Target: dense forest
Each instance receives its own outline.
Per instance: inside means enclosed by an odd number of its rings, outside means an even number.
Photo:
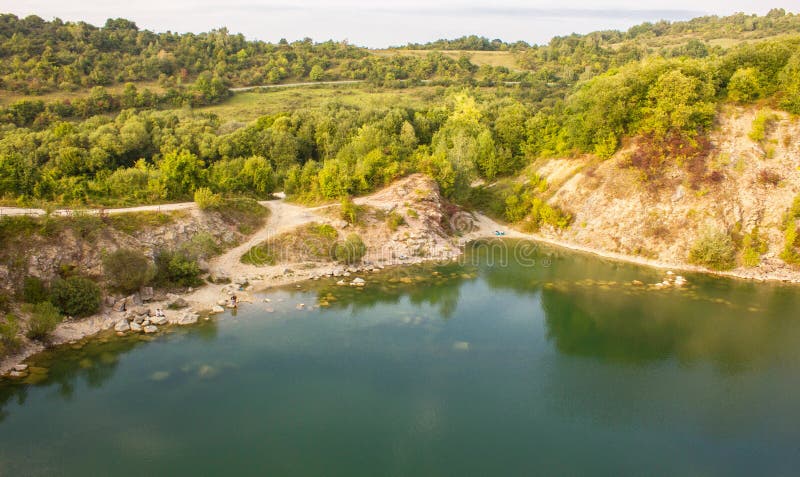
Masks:
[[[648,176],[657,175],[660,164],[679,156],[688,164],[708,146],[704,140],[722,103],[759,103],[800,115],[800,35],[800,17],[776,9],[766,16],[705,17],[687,22],[644,24],[623,32],[604,32],[555,38],[547,46],[508,45],[471,36],[436,47],[512,50],[520,65],[517,72],[501,67],[476,66],[465,56],[455,60],[433,50],[425,56],[381,55],[343,43],[283,42],[272,44],[248,40],[223,30],[197,35],[147,32],[124,20],[110,20],[103,26],[0,15],[1,89],[14,93],[85,89],[79,99],[11,101],[0,113],[0,194],[7,203],[124,204],[191,199],[195,190],[204,186],[219,194],[263,197],[278,189],[304,200],[324,200],[365,193],[408,173],[422,170],[436,179],[449,198],[468,201],[472,181],[517,174],[538,157],[591,155],[603,159],[615,153],[625,137],[636,137],[640,145],[632,163]],[[331,101],[321,108],[292,110],[265,116],[249,124],[235,123],[191,108],[230,100],[228,86],[298,79],[368,79],[371,88],[414,88],[397,80],[439,81],[439,93],[423,106],[354,106]],[[541,204],[533,189],[518,189],[507,199],[509,219],[532,212],[546,222],[562,223],[565,217]],[[752,40],[723,47],[708,40],[727,32],[750,32]],[[156,80],[163,86],[157,93],[140,85],[143,80]],[[126,84],[118,94],[105,89],[116,83]],[[711,180],[699,167],[697,180]]]

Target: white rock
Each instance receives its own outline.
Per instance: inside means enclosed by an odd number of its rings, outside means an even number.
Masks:
[[[144,327],[144,332],[148,334],[156,333],[158,330],[159,329],[155,326],[153,325],[149,325]]]
[[[8,373],[8,375],[9,377],[14,378],[21,378],[26,376],[27,374],[28,373],[13,370]]]
[[[114,330],[118,332],[123,332],[130,331],[130,326],[127,320],[123,319],[123,320],[118,321],[116,325],[114,326]]]
[[[217,305],[213,307],[212,306],[211,313],[213,314],[217,314],[222,313],[226,310],[222,307],[224,306]]]
[[[143,328],[142,325],[135,322],[131,322],[133,323],[130,323],[130,330],[136,332],[141,332]]]
[[[344,280],[340,280],[335,283],[339,286],[343,286],[347,284]]]
[[[13,368],[15,371],[22,372],[26,371],[28,369],[28,365],[26,364],[18,364],[13,367]]]
[[[173,322],[180,325],[187,325],[197,323],[199,317],[195,312],[189,311],[179,314]]]
[[[155,317],[154,317],[150,320],[151,324],[160,326],[165,325],[169,322],[165,316],[157,316]]]

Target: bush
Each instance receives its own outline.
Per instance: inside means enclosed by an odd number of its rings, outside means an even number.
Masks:
[[[78,276],[75,276],[64,279],[58,279],[52,284],[51,293],[51,301],[63,314],[75,317],[83,317],[91,315],[97,312],[100,308],[102,295],[99,286],[93,281],[87,278]]]
[[[389,229],[393,232],[397,230],[400,226],[406,224],[405,218],[399,213],[392,211],[387,218],[387,225]]]
[[[752,231],[744,236],[742,240],[742,264],[747,267],[755,267],[759,265],[761,260],[761,255],[767,252],[767,243],[760,237],[758,227],[754,227]]]
[[[128,249],[119,249],[104,257],[103,263],[105,275],[111,287],[115,290],[125,293],[135,292],[150,282],[154,275],[154,269],[152,265],[145,255],[140,251]]]
[[[764,185],[768,185],[777,186],[780,182],[782,178],[780,174],[773,170],[769,169],[761,169],[757,176],[757,180],[759,184]]]
[[[155,282],[161,286],[168,286],[193,287],[198,286],[203,283],[199,277],[200,273],[200,269],[195,259],[191,258],[185,252],[179,251],[162,251],[156,257],[155,263],[156,267]]]
[[[57,308],[51,302],[41,302],[30,307],[31,317],[28,322],[28,330],[26,334],[30,339],[43,340],[47,338],[61,321],[62,317]]]
[[[345,241],[337,243],[334,249],[334,255],[335,259],[341,262],[349,264],[356,263],[362,259],[366,252],[366,246],[360,236],[356,234],[349,234]]]
[[[761,110],[756,116],[752,124],[752,128],[748,136],[752,140],[759,143],[765,140],[771,127],[778,118],[776,114],[768,110]]]
[[[701,265],[716,270],[725,270],[733,268],[735,264],[736,249],[732,239],[728,234],[717,231],[707,233],[695,242],[690,251],[689,256],[689,261],[694,264]]]
[[[361,207],[357,206],[349,197],[344,197],[341,202],[341,218],[350,224],[353,225],[357,224],[362,210]]]
[[[17,335],[19,331],[19,325],[17,317],[14,315],[9,314],[2,320],[0,320],[0,356],[7,353],[15,351],[19,347],[20,343]]]
[[[33,276],[29,276],[24,279],[22,289],[22,298],[25,303],[34,304],[49,300],[49,292],[44,282],[40,278]]]
[[[194,193],[194,201],[201,210],[218,207],[222,202],[222,198],[220,194],[213,193],[210,188],[204,187],[200,187]]]

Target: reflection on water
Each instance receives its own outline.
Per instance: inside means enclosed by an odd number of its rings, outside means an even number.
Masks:
[[[661,282],[663,272],[544,247],[526,251],[525,262],[503,263],[494,247],[471,248],[464,264],[441,264],[389,270],[366,277],[367,287],[338,286],[328,279],[270,293],[271,302],[244,306],[236,317],[228,316],[156,338],[107,336],[35,356],[26,383],[0,383],[0,464],[27,474],[33,463],[69,473],[106,471],[110,462],[144,461],[153,472],[247,469],[266,455],[272,464],[257,468],[282,473],[348,475],[382,467],[415,474],[570,472],[616,475],[629,473],[726,475],[766,471],[777,474],[792,468],[800,426],[797,412],[800,322],[792,313],[800,304],[797,288],[690,275],[687,288],[654,290],[645,284]],[[239,455],[237,461],[216,469],[203,459],[211,450]],[[103,453],[91,466],[74,454],[75,446]],[[51,451],[16,459],[33,442],[49,443]],[[197,430],[197,414],[214,438],[208,443]],[[43,434],[36,426],[43,422],[63,432]],[[671,457],[676,451],[686,456],[680,463]],[[360,451],[365,439],[373,450]],[[535,441],[537,459],[529,459]]]

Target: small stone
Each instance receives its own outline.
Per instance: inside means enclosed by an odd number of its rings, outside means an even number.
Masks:
[[[305,305],[304,303],[300,303],[296,305],[296,309],[298,310],[302,310],[305,309]]]
[[[141,332],[143,328],[144,327],[140,324],[135,322],[131,322],[133,323],[130,323],[130,330],[136,332]]]
[[[146,326],[151,324],[151,320],[148,319],[144,320],[141,324],[142,326]]]
[[[343,286],[348,284],[344,281],[344,280],[340,280],[335,283],[339,286]]]
[[[167,318],[164,316],[157,316],[152,318],[151,318],[150,322],[155,325],[162,326],[167,324],[168,322]]]
[[[29,369],[27,364],[18,364],[13,367],[14,371],[23,372]]]
[[[155,326],[153,325],[149,325],[144,327],[144,332],[148,334],[156,333],[158,330],[159,329]]]
[[[130,331],[131,328],[128,322],[128,321],[123,319],[123,320],[118,321],[116,325],[114,326],[114,330],[117,332],[123,332]]]
[[[644,284],[644,283],[638,280],[634,280],[630,283],[635,286],[643,286]]]
[[[8,373],[8,374],[9,377],[14,378],[21,378],[26,376],[28,374],[27,373],[14,370],[13,370]]]

